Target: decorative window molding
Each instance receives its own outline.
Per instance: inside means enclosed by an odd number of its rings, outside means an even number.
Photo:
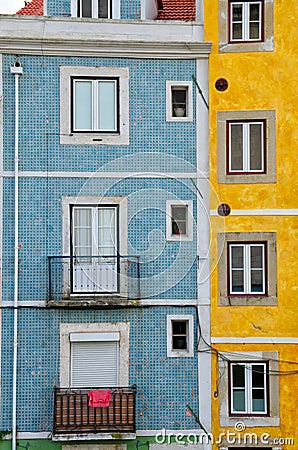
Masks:
[[[167,357],[194,357],[194,324],[192,315],[167,315]]]
[[[127,68],[87,67],[80,67],[62,66],[60,69],[60,144],[87,145],[98,145],[102,144],[119,145],[129,145],[129,72]],[[81,108],[76,114],[76,104],[82,105],[83,99],[85,99],[84,114],[80,114]],[[111,99],[113,100],[107,109],[106,102]]]
[[[193,204],[191,200],[166,200],[166,237],[167,241],[193,241]]]
[[[244,0],[242,1],[218,0],[218,7],[219,11],[218,16],[219,53],[232,52],[247,52],[270,51],[274,50],[274,0]],[[254,20],[250,20],[249,11],[251,6],[251,12],[254,12]]]
[[[90,4],[91,10],[89,11],[90,8],[88,6],[88,13],[86,9],[84,14],[82,10],[84,0],[71,0],[71,16],[73,17],[101,19],[120,19],[120,0],[101,0],[102,5],[102,9],[100,12],[98,9],[98,0],[91,0]]]
[[[217,113],[217,137],[218,159],[218,182],[230,184],[267,183],[276,183],[276,135],[275,111],[267,110],[263,111],[226,111]]]
[[[234,426],[239,420],[239,418],[244,419],[245,427],[279,426],[280,421],[279,412],[279,379],[276,375],[271,376],[270,373],[275,373],[278,369],[278,352],[240,352],[225,354],[224,353],[225,359],[219,357],[218,364],[218,368],[220,376],[219,390],[220,412],[220,426]],[[240,364],[245,362],[254,364],[263,363],[268,363],[269,382],[267,382],[267,386],[269,386],[268,395],[268,409],[267,416],[261,415],[259,414],[255,416],[250,413],[242,413],[230,415],[230,402],[229,363],[235,363]]]
[[[273,306],[277,305],[277,270],[276,263],[277,259],[276,250],[276,233],[272,232],[251,232],[247,233],[218,233],[218,304],[222,306]],[[246,265],[246,272],[247,278],[245,282],[246,292],[234,292],[230,287],[231,270],[232,264],[229,257],[229,249],[230,245],[243,246],[265,245],[263,250],[261,246],[263,257],[262,267],[251,268]],[[251,286],[251,279],[255,277],[262,281],[262,294],[253,290],[256,288]],[[260,273],[251,275],[251,273],[255,269]],[[246,264],[249,264],[249,256],[248,254]],[[257,289],[261,289],[259,285]]]
[[[173,122],[188,122],[193,121],[193,101],[192,86],[192,82],[182,81],[166,81],[166,121]]]
[[[129,385],[129,333],[130,327],[128,323],[102,323],[64,324],[60,324],[60,387],[67,387],[71,386],[71,342],[92,342],[109,340],[117,334],[119,345],[119,356],[118,381],[119,385],[124,386]]]

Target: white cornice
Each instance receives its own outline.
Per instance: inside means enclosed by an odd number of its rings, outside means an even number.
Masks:
[[[67,56],[99,56],[146,58],[170,58],[174,59],[207,58],[211,50],[211,44],[203,41],[203,26],[195,23],[144,21],[101,20],[52,17],[48,18],[44,17],[2,16],[0,20],[1,33],[0,38],[0,52],[12,54],[48,55]]]

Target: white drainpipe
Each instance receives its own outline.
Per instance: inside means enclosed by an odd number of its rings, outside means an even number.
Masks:
[[[19,223],[18,219],[19,207],[19,189],[18,185],[19,177],[18,157],[19,131],[19,79],[23,72],[23,68],[17,60],[11,68],[11,73],[15,75],[15,147],[14,170],[14,182],[15,192],[14,200],[15,206],[15,228],[14,249],[15,247],[14,256],[14,330],[13,353],[13,382],[12,393],[13,397],[12,410],[12,450],[16,450],[17,444],[16,440],[17,436],[17,380],[18,332],[18,273],[19,269],[18,264],[19,236]]]

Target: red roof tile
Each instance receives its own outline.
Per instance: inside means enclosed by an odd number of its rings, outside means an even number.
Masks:
[[[33,0],[30,2],[17,12],[16,14],[21,15],[38,15],[42,16],[43,14],[43,0]]]
[[[162,8],[160,8],[158,13],[157,20],[169,20],[190,21],[195,21],[196,15],[195,0],[162,0]]]

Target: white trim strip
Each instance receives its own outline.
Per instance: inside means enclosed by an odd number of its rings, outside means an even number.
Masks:
[[[252,343],[257,344],[298,344],[298,338],[284,337],[272,337],[268,338],[262,337],[214,337],[212,338],[211,339],[211,343],[214,344],[242,344],[240,343],[248,344]]]
[[[190,300],[180,299],[171,299],[165,300],[148,299],[144,300],[140,300],[137,305],[144,306],[161,306],[159,307],[168,306],[191,306],[196,307],[198,304],[197,299]],[[47,308],[49,307],[45,301],[21,301],[17,304],[22,307],[36,307]],[[0,307],[4,308],[5,307],[13,307],[13,301],[0,301]],[[131,300],[131,308],[135,307],[135,302]],[[105,299],[109,299],[106,296]],[[79,304],[79,299],[78,302]]]
[[[165,172],[161,173],[157,172],[102,172],[57,172],[42,172],[23,171],[19,172],[19,177],[40,178],[106,178],[176,178],[194,178],[198,179],[200,178],[205,179],[205,177],[200,174],[193,172]],[[14,173],[11,171],[0,172],[0,177],[13,177]]]
[[[283,208],[285,209],[278,208],[280,209],[263,209],[241,210],[231,210],[231,211],[230,215],[235,216],[294,216],[298,215],[298,209],[289,209]],[[210,216],[219,216],[217,212],[217,210],[211,210],[210,212]]]

